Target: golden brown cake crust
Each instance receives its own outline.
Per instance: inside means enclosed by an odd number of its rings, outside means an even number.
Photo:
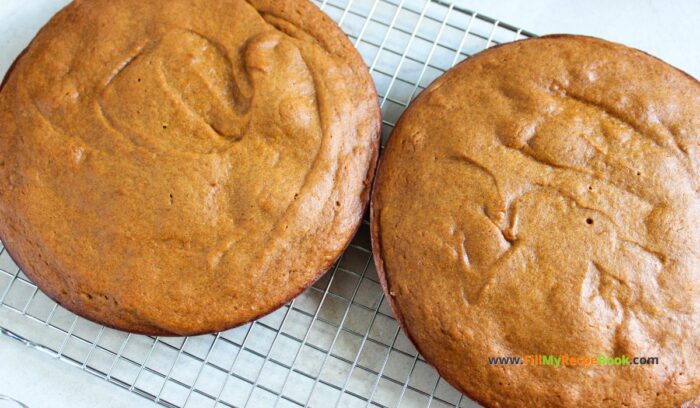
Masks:
[[[488,407],[675,407],[700,396],[700,233],[700,85],[692,77],[642,52],[594,38],[575,36],[549,36],[492,48],[465,61],[432,84],[409,108],[397,125],[381,159],[372,200],[372,232],[375,263],[393,311],[415,345],[449,382]],[[594,367],[489,366],[487,357],[566,353],[576,356],[659,356],[660,365],[625,367]]]
[[[60,12],[43,28],[7,76],[0,91],[0,238],[27,275],[48,295],[75,313],[115,328],[154,335],[188,335],[228,329],[270,312],[304,290],[332,265],[356,231],[366,205],[378,150],[380,123],[376,94],[366,66],[339,27],[307,0],[77,0]]]

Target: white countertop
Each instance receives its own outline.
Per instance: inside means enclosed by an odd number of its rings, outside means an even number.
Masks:
[[[156,405],[136,395],[127,392],[98,378],[81,371],[53,358],[0,335],[0,395],[8,395],[22,402],[31,408],[70,407],[80,408],[85,407],[115,408],[130,407],[152,407]],[[0,408],[5,408],[1,401]]]
[[[593,35],[624,43],[651,53],[684,70],[700,79],[700,0],[588,0],[584,2],[575,2],[568,0],[458,0],[457,4],[538,34],[566,32]],[[48,407],[152,407],[154,404],[43,354],[0,335],[0,393],[14,397],[33,408]],[[49,19],[52,14],[66,4],[67,0],[1,0],[0,5],[0,77],[4,73],[16,56],[28,43],[36,31]]]
[[[459,0],[455,2],[469,9],[528,30],[539,35],[558,33],[568,33],[590,35],[603,38],[643,50],[687,72],[696,78],[700,78],[700,1],[694,0],[590,0],[582,1],[560,0]]]

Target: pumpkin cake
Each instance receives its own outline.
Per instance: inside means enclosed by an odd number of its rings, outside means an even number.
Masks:
[[[76,0],[63,9],[42,29],[6,77],[0,93],[0,238],[25,273],[50,297],[77,314],[115,328],[153,335],[187,335],[218,331],[248,322],[277,308],[309,286],[336,260],[359,226],[367,202],[378,150],[380,123],[376,93],[366,66],[343,32],[315,6],[305,0]]]
[[[394,313],[421,353],[452,384],[486,407],[691,407],[700,393],[700,120],[700,84],[690,76],[642,52],[602,40],[578,36],[548,36],[495,47],[469,58],[437,80],[412,103],[394,130],[380,162],[372,204],[372,228],[375,263]],[[630,365],[597,365],[599,357],[630,357]],[[489,357],[521,357],[519,365],[489,363]],[[542,355],[565,358],[558,368],[542,364]],[[658,364],[632,364],[634,356],[658,358]]]

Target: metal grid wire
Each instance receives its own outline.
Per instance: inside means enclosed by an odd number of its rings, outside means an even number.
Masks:
[[[4,334],[167,407],[471,407],[478,406],[451,387],[416,351],[393,318],[380,287],[371,255],[369,225],[365,219],[358,234],[331,272],[291,303],[258,321],[218,334],[184,338],[152,337],[128,334],[100,326],[70,313],[45,296],[18,268],[0,243],[0,331]],[[370,69],[379,93],[383,115],[383,142],[410,101],[435,79],[456,63],[492,45],[532,36],[526,32],[443,1],[427,0],[314,0],[322,9],[338,22],[359,50]]]

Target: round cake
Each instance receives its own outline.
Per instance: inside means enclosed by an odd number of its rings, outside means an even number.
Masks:
[[[436,81],[410,106],[397,125],[381,160],[372,201],[372,228],[375,262],[394,313],[421,353],[453,385],[486,407],[678,407],[700,396],[700,102],[700,84],[690,76],[642,52],[594,38],[574,36],[549,36],[491,48],[463,62]]]
[[[43,28],[6,77],[0,93],[0,238],[25,273],[50,297],[77,314],[115,328],[153,335],[187,335],[225,330],[269,313],[303,291],[334,263],[357,229],[368,200],[378,150],[380,122],[376,93],[366,66],[341,30],[315,6],[304,0],[76,0],[60,12]]]

